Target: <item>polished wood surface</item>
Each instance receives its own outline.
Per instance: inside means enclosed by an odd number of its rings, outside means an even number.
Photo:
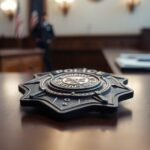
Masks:
[[[90,116],[83,118],[76,118],[78,119],[63,122],[54,120],[45,113],[40,112],[38,109],[34,109],[30,108],[26,109],[20,107],[19,98],[20,100],[21,95],[18,91],[18,84],[25,82],[32,78],[32,75],[28,74],[0,74],[0,150],[78,150],[76,149],[85,150],[149,150],[150,146],[150,91],[149,93],[150,85],[150,75],[121,75],[129,79],[129,85],[135,92],[134,98],[128,101],[122,102],[119,107],[118,113],[108,116],[99,115],[95,116]]]
[[[3,72],[26,72],[37,73],[42,71],[43,69],[43,53],[40,49],[31,50],[13,49],[9,49],[5,50],[1,50],[0,53],[0,71]]]

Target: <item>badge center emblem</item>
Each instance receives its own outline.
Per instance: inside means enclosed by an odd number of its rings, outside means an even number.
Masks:
[[[62,80],[62,81],[67,84],[70,85],[75,85],[80,84],[81,85],[82,84],[86,84],[88,82],[88,78],[82,77],[67,77]]]
[[[87,74],[77,73],[72,73],[68,74],[60,74],[60,75],[55,77],[51,80],[50,84],[56,87],[66,89],[85,89],[94,87],[98,85],[100,85],[100,78],[96,76]]]

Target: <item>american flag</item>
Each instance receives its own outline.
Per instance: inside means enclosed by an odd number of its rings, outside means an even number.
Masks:
[[[15,29],[15,33],[16,37],[20,39],[24,37],[24,26],[23,28],[24,24],[23,26],[23,20],[20,10],[20,5],[19,0],[17,2],[17,9],[15,21],[16,27]]]

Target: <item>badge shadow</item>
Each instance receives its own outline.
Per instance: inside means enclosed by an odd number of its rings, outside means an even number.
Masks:
[[[49,127],[57,129],[62,131],[66,130],[75,129],[79,129],[87,127],[96,127],[96,126],[100,127],[105,127],[105,129],[103,128],[101,129],[103,130],[107,129],[108,130],[115,130],[119,122],[121,122],[125,120],[127,121],[132,120],[132,111],[128,109],[121,105],[120,105],[118,109],[118,111],[110,113],[95,112],[89,113],[84,113],[77,115],[73,116],[69,116],[62,118],[61,116],[57,116],[52,113],[49,112],[39,108],[21,108],[22,113],[22,117],[21,119],[23,127],[25,125],[35,125],[33,124],[40,125],[49,126]]]

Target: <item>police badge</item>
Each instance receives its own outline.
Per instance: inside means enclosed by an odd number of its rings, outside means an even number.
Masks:
[[[47,109],[51,112],[59,116],[70,114],[74,114],[75,115],[79,113],[86,112],[100,112],[104,111],[111,112],[117,110],[119,102],[133,97],[133,90],[125,86],[127,83],[127,79],[103,72],[84,68],[82,69],[73,69],[59,70],[53,71],[48,73],[36,74],[32,80],[20,85],[19,86],[19,91],[24,94],[20,101],[22,106],[38,106]]]

